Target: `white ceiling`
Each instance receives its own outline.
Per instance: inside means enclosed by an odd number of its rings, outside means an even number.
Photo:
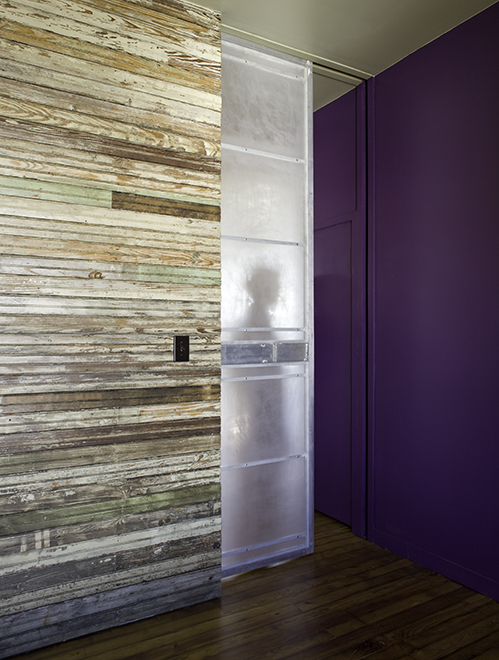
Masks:
[[[365,79],[382,71],[424,45],[496,2],[496,0],[192,0],[196,4],[207,7],[221,12],[223,29],[230,33],[309,59],[327,69],[315,67],[314,74],[314,106],[319,107],[347,91],[361,79]],[[339,75],[335,71],[346,75]]]

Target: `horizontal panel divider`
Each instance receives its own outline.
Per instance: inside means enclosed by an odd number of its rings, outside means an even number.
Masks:
[[[221,382],[236,382],[268,380],[281,380],[294,378],[299,377],[305,378],[305,373],[292,373],[294,374],[266,375],[255,376],[241,377],[234,377],[224,378],[222,375]],[[239,366],[244,367],[249,365],[230,365],[230,367],[235,366],[235,367]]]
[[[238,469],[255,466],[286,462],[287,461],[294,460],[307,457],[306,454],[300,454],[282,457],[268,459],[264,459],[259,461],[254,461],[246,462],[241,464],[233,465],[222,465],[220,470],[225,471],[234,469]]]
[[[305,331],[305,327],[239,327],[222,327],[221,331],[222,333],[227,332],[294,332]]]
[[[227,557],[236,555],[245,552],[276,545],[280,543],[283,543],[307,537],[305,533],[301,534],[296,534],[285,537],[280,538],[267,542],[237,549],[232,551],[222,552],[222,557]]]
[[[304,164],[305,162],[304,158],[299,158],[276,153],[258,150],[239,146],[224,142],[222,142],[222,150],[226,149],[259,156],[282,160],[290,162],[294,162]]]
[[[288,241],[283,241],[270,239],[266,239],[247,237],[234,236],[230,235],[226,235],[222,234],[221,238],[225,240],[230,240],[244,242],[256,243],[269,244],[289,246],[293,246],[304,247],[303,243]]]

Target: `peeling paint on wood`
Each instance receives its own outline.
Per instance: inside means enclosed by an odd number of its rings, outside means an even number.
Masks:
[[[0,658],[220,595],[220,108],[220,21],[217,13],[175,0],[0,0],[0,566]],[[173,336],[190,335],[190,363],[173,363]]]

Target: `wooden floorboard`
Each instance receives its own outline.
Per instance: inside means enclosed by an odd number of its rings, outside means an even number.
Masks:
[[[312,555],[270,568],[261,569],[223,581],[222,599],[197,605],[18,656],[17,660],[199,660],[340,660],[499,660],[499,604],[458,584],[353,535],[348,527],[321,514],[316,514],[316,551]]]

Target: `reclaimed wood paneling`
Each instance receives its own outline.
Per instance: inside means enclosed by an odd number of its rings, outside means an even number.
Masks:
[[[220,24],[218,14],[175,0],[0,0],[0,658],[220,595],[220,243],[219,220],[220,178]],[[173,362],[173,336],[190,336],[190,362]]]

